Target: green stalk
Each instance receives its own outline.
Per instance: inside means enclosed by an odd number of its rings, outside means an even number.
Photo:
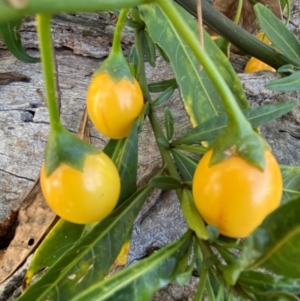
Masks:
[[[171,1],[161,0],[155,0],[170,20],[175,28],[181,35],[192,51],[214,84],[216,88],[220,95],[229,118],[231,124],[241,131],[247,129],[252,130],[251,126],[244,116],[237,103],[234,96],[221,75],[215,65],[211,59],[207,54],[204,49],[200,44],[189,27],[178,12],[175,7]]]
[[[234,19],[234,23],[237,24],[239,23],[240,18],[243,5],[243,0],[238,0],[238,6],[236,14]]]
[[[127,13],[129,9],[127,8],[125,8],[121,10],[119,16],[118,15],[118,20],[115,28],[113,41],[112,48],[112,52],[117,53],[122,53],[121,43],[122,31],[124,25],[126,20]]]
[[[68,13],[81,12],[109,11],[136,6],[153,2],[153,0],[91,0],[87,1],[77,0],[68,1],[56,0],[37,0],[15,1],[0,0],[0,22],[8,21],[14,19],[20,19],[25,16],[30,15],[34,15],[40,13],[45,13],[52,14],[64,12]],[[11,3],[18,3],[18,7],[16,7]]]
[[[48,107],[50,122],[50,129],[54,132],[61,128],[61,125],[59,115],[59,111],[57,103],[55,84],[54,68],[53,51],[52,39],[50,30],[51,26],[51,14],[39,14],[36,16],[37,24],[37,30],[39,42],[41,58],[43,72],[45,84],[47,105]]]
[[[135,43],[138,56],[139,57],[137,71],[137,78],[140,84],[144,97],[145,101],[151,102],[151,98],[147,83],[145,68],[143,58],[142,39],[142,35],[140,30],[135,30]],[[175,165],[169,151],[164,147],[158,143],[158,147],[163,161],[166,165],[170,175],[171,176],[181,181],[181,179],[178,173]],[[150,122],[156,139],[165,138],[164,134],[162,130],[158,118],[154,112],[150,107],[149,118]],[[181,195],[181,190],[177,189],[177,194],[179,198]]]

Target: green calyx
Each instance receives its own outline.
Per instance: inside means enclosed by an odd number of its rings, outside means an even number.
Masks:
[[[258,134],[252,129],[250,125],[243,128],[241,128],[229,122],[228,126],[223,133],[218,136],[211,146],[211,148],[213,151],[212,157],[210,163],[211,165],[219,163],[229,158],[234,155],[238,155],[244,159],[249,163],[260,170],[264,170],[265,166],[265,156],[264,154],[265,150],[270,150],[271,148],[265,140]]]
[[[81,171],[83,170],[84,162],[86,155],[91,154],[96,154],[102,152],[90,144],[89,144],[81,140],[77,137],[69,132],[62,125],[60,127],[54,130],[50,130],[48,138],[48,142],[45,151],[45,163],[46,177],[50,176],[53,171],[62,163],[64,163],[75,168],[76,169]]]
[[[109,56],[94,73],[94,76],[99,74],[106,73],[113,79],[115,83],[118,83],[121,79],[126,78],[131,82],[134,83],[134,78],[131,73],[129,66],[124,56],[121,52],[111,52]]]

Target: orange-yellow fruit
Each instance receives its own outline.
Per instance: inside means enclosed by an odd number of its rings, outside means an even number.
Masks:
[[[245,73],[250,73],[262,71],[269,71],[276,72],[276,70],[272,67],[265,63],[253,57],[247,62],[247,63],[244,70]]]
[[[193,180],[193,194],[196,206],[207,224],[216,226],[221,234],[232,238],[246,237],[258,227],[266,216],[279,206],[282,194],[282,178],[279,166],[275,158],[270,151],[265,151],[265,156],[266,164],[264,172],[251,165],[237,154],[217,164],[208,166],[212,155],[212,150],[209,150],[201,159],[196,169]]]
[[[114,164],[111,160],[104,152],[86,156],[84,163],[83,172],[63,163],[61,164],[46,178],[45,167],[43,163],[40,174],[40,181],[43,194],[47,203],[54,212],[62,218],[73,223],[86,224],[96,222],[107,216],[113,209],[117,203],[120,192],[120,178],[117,170]]]
[[[133,83],[125,77],[116,83],[106,72],[93,77],[88,89],[87,96],[87,108],[88,114],[92,122],[99,132],[108,137],[114,139],[120,139],[128,136],[134,121],[140,114],[143,108],[143,95],[139,84],[135,79]]]

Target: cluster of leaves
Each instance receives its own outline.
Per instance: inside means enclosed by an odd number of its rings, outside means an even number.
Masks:
[[[134,124],[129,137],[121,140],[110,140],[103,151],[114,161],[119,171],[122,183],[121,196],[117,207],[108,217],[93,225],[77,225],[60,220],[48,235],[38,249],[26,275],[24,292],[17,300],[149,300],[156,291],[174,281],[181,285],[187,283],[195,268],[200,276],[200,282],[194,300],[202,300],[204,290],[210,300],[292,300],[298,300],[295,294],[300,294],[299,241],[299,188],[300,182],[299,167],[281,166],[284,182],[282,205],[274,212],[244,241],[219,236],[213,227],[205,226],[194,205],[189,185],[198,161],[191,154],[202,154],[207,150],[199,142],[204,141],[212,142],[226,127],[228,118],[219,95],[204,69],[200,70],[198,61],[159,6],[153,3],[132,9],[128,25],[134,27],[137,40],[142,41],[142,49],[133,48],[129,60],[133,71],[138,70],[141,63],[140,57],[144,55],[153,67],[156,63],[156,50],[172,65],[175,78],[147,85],[150,92],[160,93],[158,97],[149,103],[140,119]],[[106,279],[112,267],[130,240],[134,220],[154,187],[177,192],[189,229],[181,238],[161,249],[147,258],[139,261]],[[300,64],[299,43],[280,21],[264,6],[256,3],[255,10],[260,26],[280,54],[289,65],[282,66],[279,72],[288,76],[267,85],[270,89],[275,87],[287,91],[297,89],[299,84],[296,80]],[[234,95],[247,120],[256,128],[288,112],[298,104],[294,100],[250,108],[241,84],[227,58],[208,35],[204,33],[205,48]],[[170,158],[180,173],[181,178],[160,173],[138,191],[136,185],[137,175],[138,136],[145,114],[149,116],[164,162]],[[173,139],[174,123],[171,111],[166,106],[164,114],[166,136],[158,125],[154,109],[165,103],[179,86],[184,105],[194,127],[177,139]],[[25,53],[20,44],[20,37],[17,31],[21,21],[1,23],[0,31],[9,48],[18,58],[28,62],[37,61]],[[197,23],[184,8],[175,6],[197,38]],[[35,283],[30,284],[32,278],[37,272],[47,267],[46,272]]]

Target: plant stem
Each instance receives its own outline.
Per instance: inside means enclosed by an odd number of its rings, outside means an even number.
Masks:
[[[200,44],[191,30],[176,9],[174,5],[171,1],[161,0],[156,0],[156,1],[164,12],[168,17],[176,29],[181,35],[192,51],[214,84],[221,97],[229,119],[232,125],[241,130],[247,128],[251,129],[251,126],[243,114],[236,101],[234,96],[223,78],[213,62],[202,46]]]
[[[236,14],[234,19],[234,23],[237,24],[239,23],[240,18],[243,5],[243,0],[238,0],[238,5]]]
[[[129,9],[127,8],[125,8],[121,10],[119,16],[118,15],[118,20],[115,28],[113,41],[112,48],[112,52],[114,53],[118,53],[122,52],[121,44],[122,30],[126,20],[127,13]]]
[[[139,59],[138,58],[137,78],[140,84],[144,97],[145,101],[151,102],[151,96],[149,91],[147,82],[144,62],[143,57],[144,57],[143,53],[142,44],[142,34],[140,30],[136,29],[135,31],[135,43],[137,52]],[[177,171],[177,169],[173,161],[169,151],[164,147],[158,143],[158,147],[163,161],[166,165],[170,175],[171,176],[181,181],[181,178]],[[164,134],[162,130],[158,119],[152,108],[150,106],[149,118],[156,140],[160,138],[165,138]],[[181,194],[182,193],[180,189],[178,189],[177,192],[179,199]]]
[[[55,84],[54,68],[53,51],[52,39],[50,30],[51,26],[51,14],[39,14],[36,16],[37,22],[37,28],[40,50],[42,66],[45,84],[47,105],[48,107],[50,122],[50,129],[55,131],[61,127],[59,116],[59,111],[57,103]]]
[[[64,12],[68,13],[81,12],[109,11],[124,8],[128,8],[149,3],[154,1],[152,0],[91,0],[87,1],[77,0],[68,1],[56,0],[48,1],[50,0],[29,0],[20,2],[17,2],[22,4],[17,9],[12,5],[13,1],[0,0],[0,21],[3,22],[8,21],[14,19],[20,19],[24,16],[30,15],[34,15],[40,13],[47,13],[52,14]]]
[[[234,45],[244,53],[255,57],[263,61],[269,65],[277,69],[282,66],[289,64],[289,61],[282,55],[276,52],[276,50],[255,38],[254,36],[242,28],[238,26],[217,10],[205,0],[202,0],[202,5],[203,21],[205,24]],[[193,16],[197,17],[197,9],[195,0],[174,0],[192,14]]]

